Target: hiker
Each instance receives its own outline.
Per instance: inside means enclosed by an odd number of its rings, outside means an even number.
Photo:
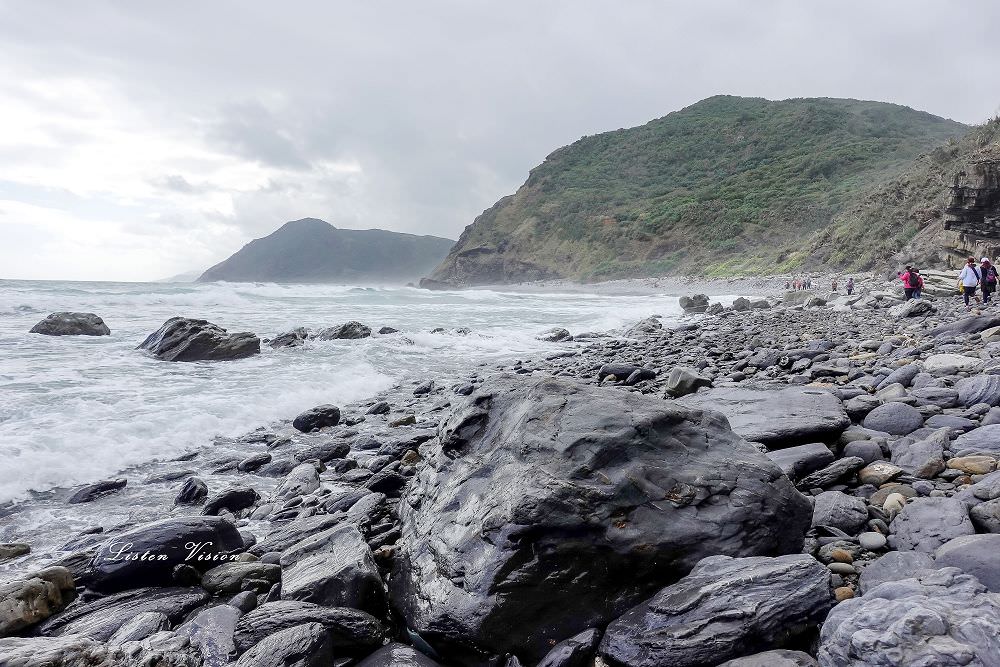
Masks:
[[[914,290],[915,288],[913,282],[911,282],[911,276],[912,266],[907,265],[903,272],[897,274],[903,284],[905,301],[907,301],[913,298]]]
[[[996,267],[990,262],[989,258],[984,257],[981,261],[980,269],[981,281],[981,287],[983,295],[983,303],[986,304],[990,302],[991,294],[997,290],[998,276]]]
[[[786,280],[785,285],[785,287],[784,285],[786,291],[789,291],[791,286],[790,282]]]
[[[974,257],[969,257],[958,278],[962,291],[965,305],[971,308],[970,299],[974,298],[978,303],[979,299],[976,293],[976,289],[980,282],[980,273],[976,265]]]
[[[832,281],[832,291],[837,293],[838,289],[838,282],[836,278],[835,277]]]
[[[846,285],[846,289],[847,295],[852,295],[854,290],[854,284],[853,277],[849,277]]]
[[[919,272],[919,268],[913,267],[910,272],[910,283],[914,290],[913,295],[913,299],[920,299],[922,290],[924,283],[923,279]]]

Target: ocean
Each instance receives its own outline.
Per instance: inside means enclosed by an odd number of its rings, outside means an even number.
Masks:
[[[564,344],[541,342],[536,335],[556,325],[574,332],[614,330],[656,313],[668,322],[682,315],[676,295],[478,290],[437,292],[404,287],[361,287],[251,283],[149,283],[0,281],[0,505],[21,502],[48,490],[106,479],[136,466],[209,447],[216,436],[234,437],[323,403],[343,404],[367,398],[404,380],[426,378],[444,381],[472,373],[477,367],[564,349]],[[238,361],[193,363],[160,362],[135,347],[173,315],[204,318],[231,331],[251,331],[266,339],[299,326],[315,330],[356,319],[374,329],[389,325],[401,333],[349,341],[311,341],[299,348],[274,350],[263,344],[261,355]],[[53,311],[90,311],[104,318],[113,335],[101,337],[53,337],[27,333],[34,324]]]

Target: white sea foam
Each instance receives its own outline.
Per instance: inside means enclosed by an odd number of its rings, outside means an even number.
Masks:
[[[209,445],[214,435],[234,436],[321,403],[347,403],[370,396],[407,377],[447,377],[468,372],[478,364],[549,351],[558,346],[537,340],[537,333],[558,325],[576,332],[619,328],[656,313],[668,319],[680,314],[675,296],[620,296],[572,293],[540,294],[494,290],[437,292],[407,288],[366,288],[320,285],[279,285],[271,283],[146,284],[0,281],[0,502],[23,498],[28,491],[68,486],[109,477],[131,465],[164,458]],[[301,348],[274,351],[265,346],[260,356],[235,362],[189,364],[157,362],[134,348],[169,317],[178,315],[205,318],[231,330],[249,330],[267,338],[301,325],[315,330],[350,320],[400,329],[402,333],[354,341],[311,341]],[[108,337],[46,337],[27,332],[46,313],[65,310],[99,313],[113,331]],[[467,335],[454,331],[462,326],[473,330]],[[440,326],[445,333],[429,333]]]

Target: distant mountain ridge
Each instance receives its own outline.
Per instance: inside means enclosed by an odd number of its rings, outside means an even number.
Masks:
[[[454,241],[434,236],[421,236],[375,229],[363,230],[339,229],[320,219],[306,218],[287,223],[268,236],[252,241],[226,260],[208,269],[198,278],[198,282],[222,281],[241,282],[304,282],[309,283],[356,282],[399,283],[416,280],[430,271],[446,256]]]
[[[918,156],[968,132],[969,126],[906,107],[880,102],[827,98],[772,100],[717,95],[638,127],[587,136],[550,154],[514,194],[502,198],[467,227],[443,263],[422,283],[428,286],[467,286],[559,278],[586,280],[683,273],[698,274],[775,273],[809,267],[812,238],[873,187],[899,174]]]

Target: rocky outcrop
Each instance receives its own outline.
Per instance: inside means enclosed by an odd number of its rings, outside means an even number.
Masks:
[[[168,320],[155,332],[146,338],[138,347],[165,361],[201,361],[232,360],[246,358],[260,353],[260,340],[255,334],[247,332],[229,334],[225,329],[207,321],[180,317],[175,317]]]
[[[414,630],[437,648],[472,662],[508,651],[535,662],[556,642],[605,622],[665,584],[684,575],[703,557],[711,554],[752,555],[797,552],[812,511],[774,464],[734,435],[720,416],[641,396],[553,379],[521,381],[501,376],[484,384],[442,424],[437,441],[424,446],[428,464],[419,472],[400,508],[403,534],[391,583],[392,600]]]
[[[973,164],[968,171],[964,170],[955,175],[954,183],[951,189],[951,200],[945,212],[944,228],[973,238],[1000,239],[1000,160],[982,160]]]
[[[319,340],[349,340],[367,338],[371,336],[371,328],[357,321],[350,321],[340,325],[323,329],[316,335]]]
[[[67,312],[56,312],[49,315],[31,328],[30,333],[54,336],[78,335],[97,336],[110,335],[110,330],[101,317],[91,313]]]
[[[727,660],[758,651],[777,648],[820,623],[834,602],[828,570],[809,555],[788,555],[779,557],[736,558],[717,556],[704,559],[685,577],[611,623],[601,643],[600,653],[613,664],[628,667],[712,667]]]

